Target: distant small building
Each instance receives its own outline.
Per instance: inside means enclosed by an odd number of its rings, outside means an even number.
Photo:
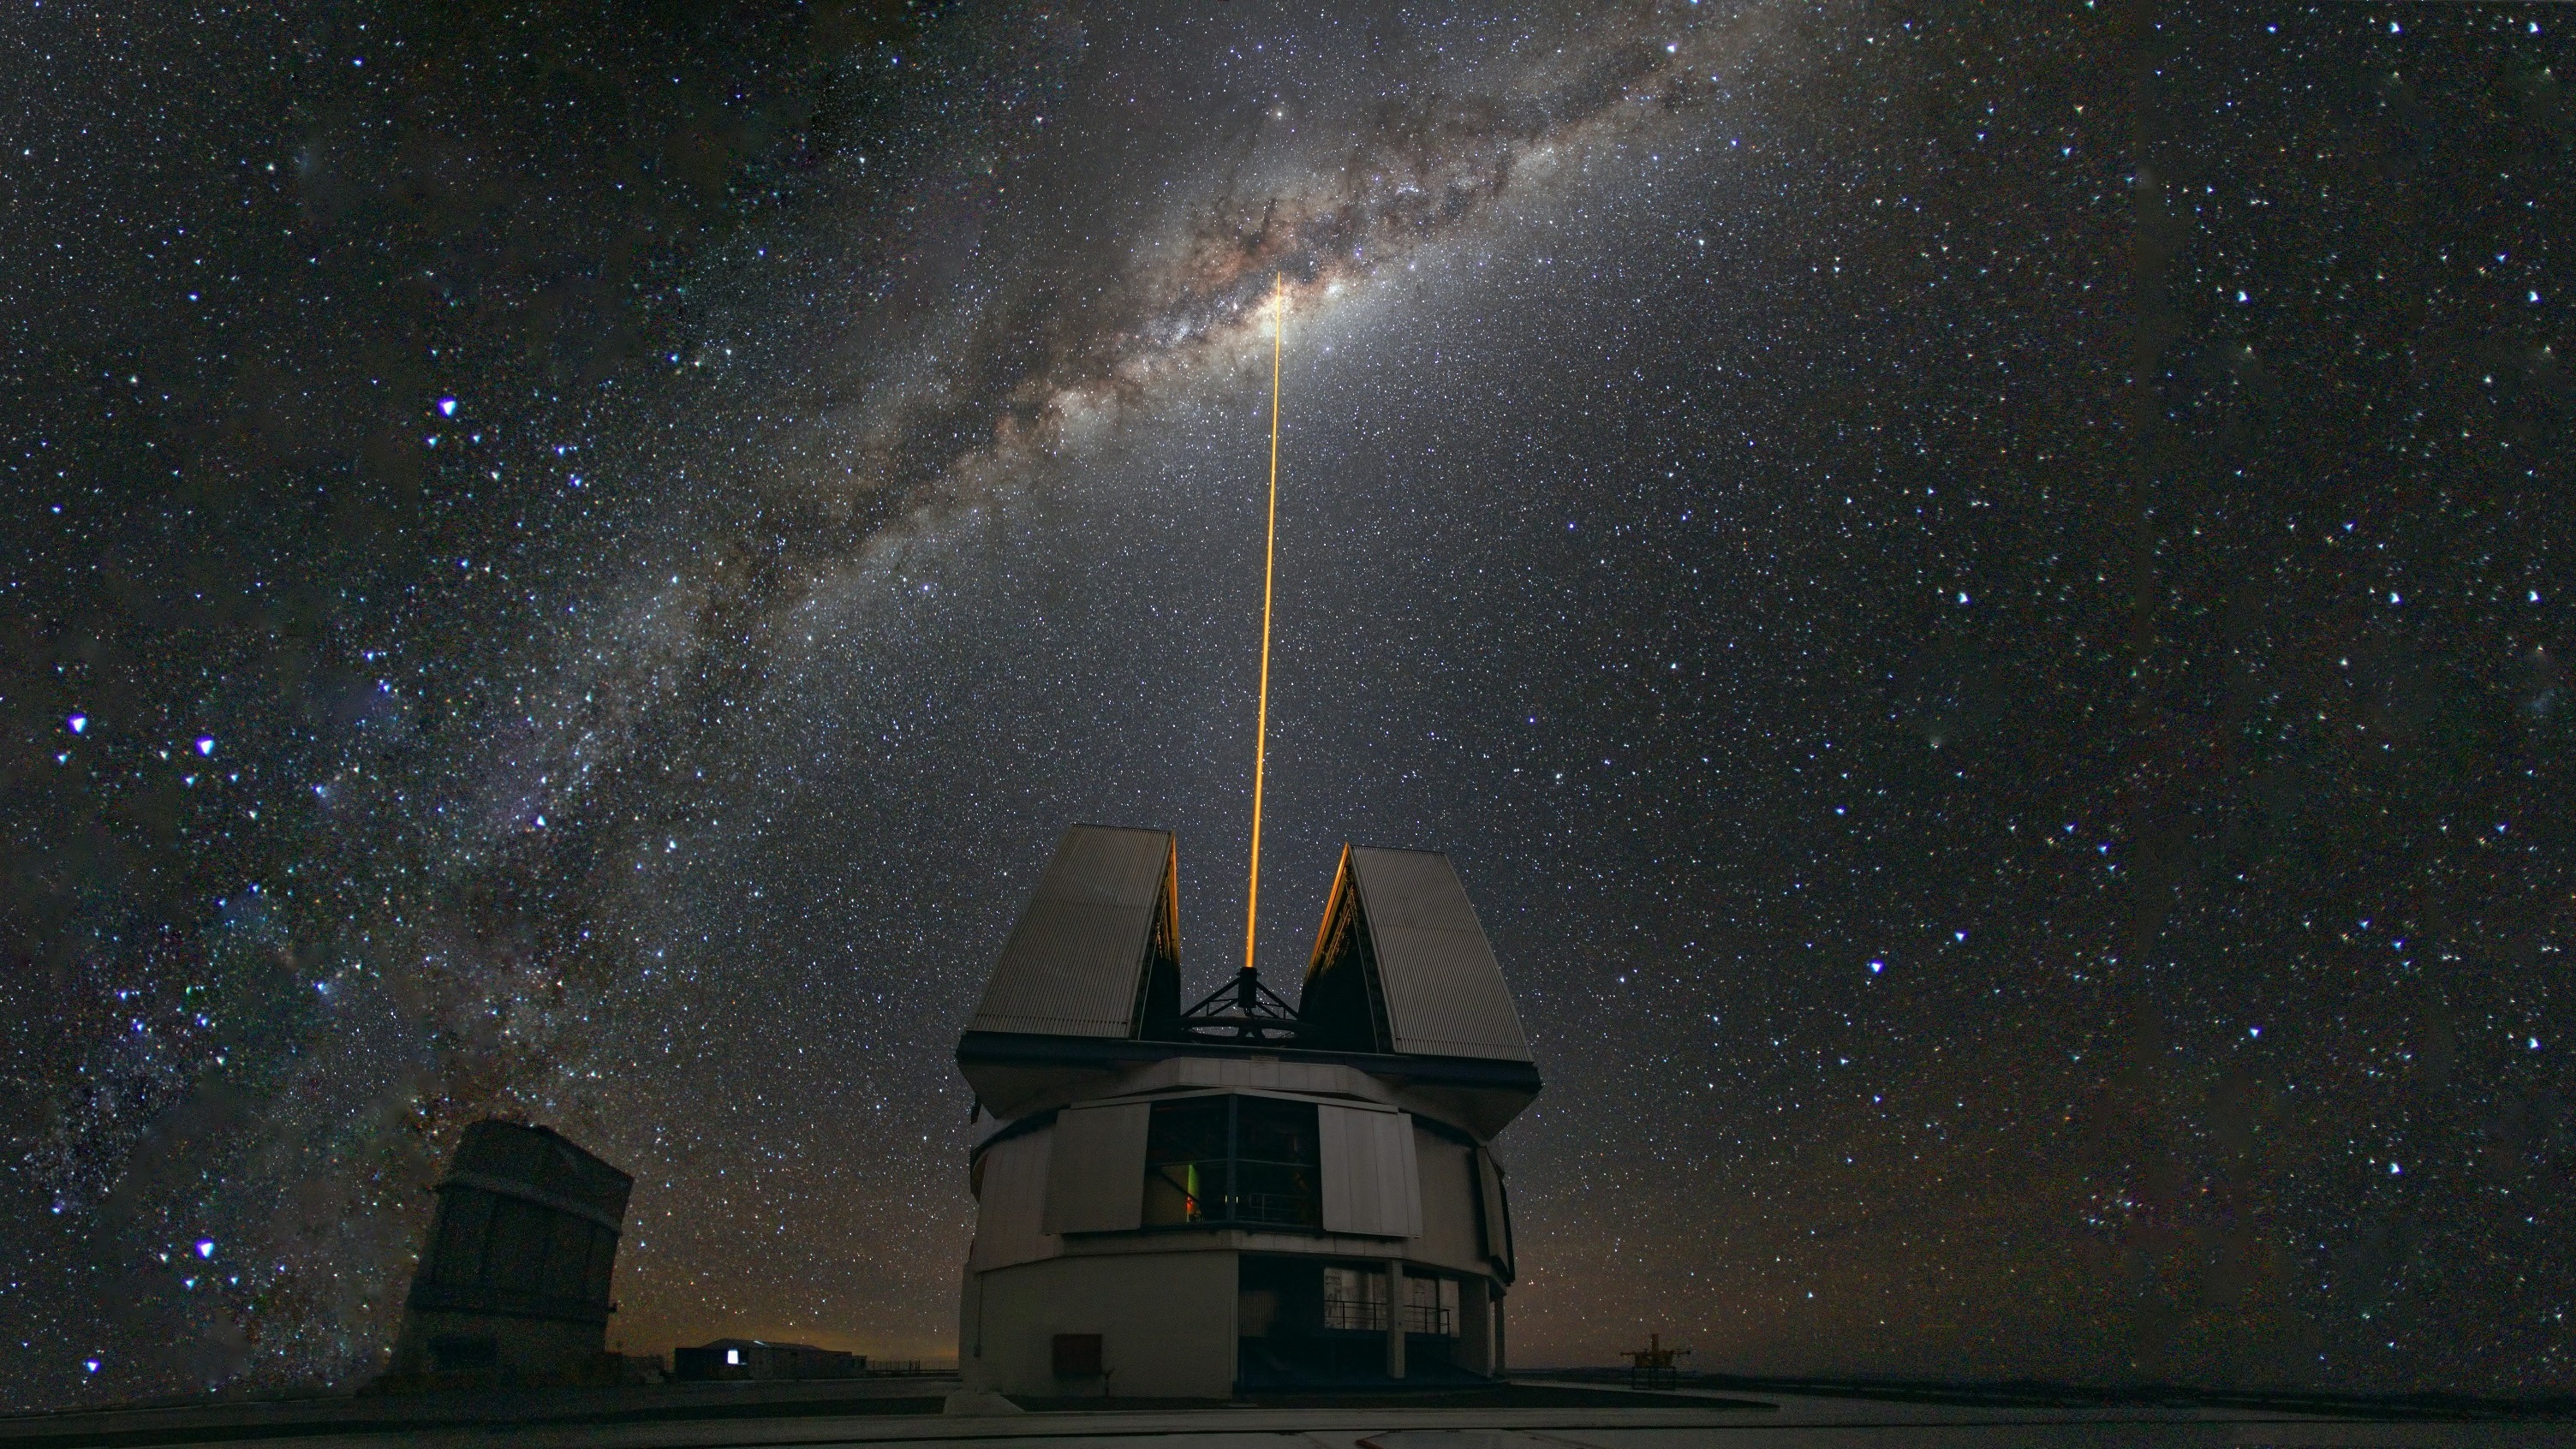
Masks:
[[[632,1178],[548,1128],[493,1119],[468,1125],[437,1191],[439,1205],[411,1287],[387,1378],[393,1380],[555,1381],[618,1376],[619,1365],[604,1347],[614,1259]]]
[[[978,1219],[962,1285],[960,1371],[967,1388],[1017,1394],[1220,1397],[1245,1389],[1489,1382],[1504,1370],[1504,1297],[1516,1274],[1503,1171],[1491,1141],[1542,1089],[1502,974],[1457,875],[1440,853],[1345,846],[1296,1006],[1271,993],[1250,969],[1185,1011],[1179,987],[1176,841],[1168,832],[1078,826],[1068,830],[999,958],[956,1056],[980,1103],[970,1172]]]
[[[807,1345],[727,1337],[697,1347],[674,1348],[672,1377],[681,1381],[827,1379],[857,1377],[867,1369],[865,1356]]]

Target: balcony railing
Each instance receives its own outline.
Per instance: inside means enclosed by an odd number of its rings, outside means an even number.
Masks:
[[[1328,1297],[1324,1301],[1325,1327],[1331,1329],[1385,1332],[1387,1328],[1387,1305],[1383,1300]],[[1404,1330],[1409,1334],[1455,1336],[1450,1311],[1438,1305],[1408,1304],[1402,1308]]]
[[[1314,1187],[1315,1169],[1309,1164],[1267,1162],[1255,1159],[1208,1158],[1150,1165],[1147,1184],[1168,1189],[1179,1199],[1182,1221],[1161,1226],[1243,1224],[1278,1227],[1321,1228],[1321,1192]],[[1283,1184],[1289,1191],[1263,1191],[1251,1184]],[[1245,1186],[1231,1194],[1225,1190],[1230,1179]]]
[[[1320,1226],[1320,1205],[1315,1196],[1300,1194],[1284,1194],[1250,1192],[1237,1195],[1234,1216],[1236,1221],[1283,1226]]]

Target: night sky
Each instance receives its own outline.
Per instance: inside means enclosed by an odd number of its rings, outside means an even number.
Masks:
[[[1657,1330],[1706,1368],[2531,1392],[2576,1386],[2576,981],[2566,664],[2576,573],[2569,350],[2572,21],[2553,6],[1995,7],[1642,4],[1550,13],[1324,6],[115,5],[13,0],[0,23],[0,493],[1,1401],[23,1405],[362,1379],[384,1362],[439,1168],[465,1122],[497,1111],[556,1126],[637,1175],[610,1336],[638,1352],[735,1332],[942,1358],[972,1216],[956,1036],[1054,838],[1075,820],[1179,832],[1186,991],[1231,969],[1248,833],[1271,283],[1289,288],[1262,950],[1269,983],[1292,993],[1342,840],[1449,850],[1492,936],[1549,1087],[1505,1138],[1524,1273],[1509,1306],[1516,1363],[1601,1363]]]

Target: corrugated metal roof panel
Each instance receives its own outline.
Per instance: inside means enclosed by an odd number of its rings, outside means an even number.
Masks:
[[[1066,831],[1001,954],[968,1030],[1074,1036],[1129,1037],[1161,893],[1174,867],[1175,841],[1169,832],[1075,824]]]
[[[1353,846],[1349,859],[1373,938],[1393,1048],[1397,1053],[1531,1060],[1526,1040],[1498,964],[1460,881],[1443,853]]]

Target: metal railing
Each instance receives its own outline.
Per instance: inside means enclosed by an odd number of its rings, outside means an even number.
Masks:
[[[1276,1176],[1283,1170],[1290,1173],[1313,1173],[1312,1165],[1244,1159],[1209,1158],[1151,1164],[1148,1176],[1181,1195],[1188,1224],[1248,1223],[1261,1225],[1316,1228],[1321,1226],[1320,1190],[1281,1192],[1245,1191],[1227,1193],[1230,1166],[1244,1177],[1269,1168],[1265,1176]],[[1200,1189],[1195,1195],[1188,1188],[1193,1180]]]
[[[1384,1332],[1388,1327],[1387,1304],[1381,1299],[1353,1298],[1328,1296],[1324,1301],[1325,1326],[1330,1329]],[[1408,1334],[1454,1336],[1450,1310],[1437,1305],[1407,1304],[1402,1306],[1402,1324]]]
[[[1387,1306],[1383,1300],[1328,1296],[1324,1300],[1324,1318],[1327,1329],[1384,1331],[1387,1324]]]
[[[1233,1217],[1238,1221],[1287,1226],[1320,1226],[1320,1204],[1314,1196],[1299,1194],[1243,1193],[1235,1199]]]

